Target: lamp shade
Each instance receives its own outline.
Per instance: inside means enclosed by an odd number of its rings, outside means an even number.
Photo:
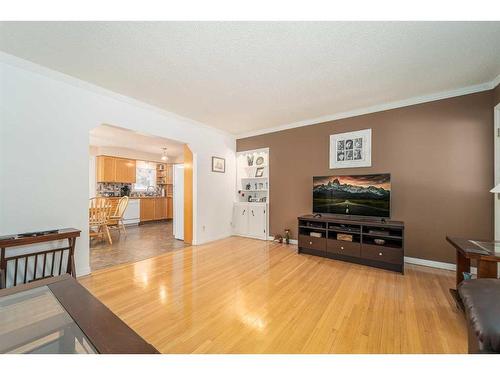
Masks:
[[[493,189],[490,190],[491,193],[500,193],[500,184],[496,185]]]

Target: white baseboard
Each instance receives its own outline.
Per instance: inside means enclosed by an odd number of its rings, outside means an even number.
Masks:
[[[427,260],[418,258],[408,257],[404,257],[405,263],[425,266],[435,268],[448,270],[455,271],[456,269],[456,265],[454,264],[442,262]],[[471,267],[471,273],[473,274],[477,274],[477,270],[476,267]]]
[[[442,262],[423,259],[410,257],[404,257],[405,263],[419,265],[434,268],[455,271],[457,266],[454,264]],[[477,274],[477,270],[476,267],[471,267],[471,274]],[[298,244],[298,240],[291,239],[290,242],[292,244]],[[274,241],[274,237],[269,237],[269,241]]]
[[[290,244],[298,245],[298,240],[292,239],[290,239]],[[270,236],[268,237],[269,241],[274,241],[274,236]]]
[[[77,277],[81,277],[87,275],[89,275],[91,272],[91,270],[89,266],[85,267],[80,268],[82,269],[77,269],[76,272]]]

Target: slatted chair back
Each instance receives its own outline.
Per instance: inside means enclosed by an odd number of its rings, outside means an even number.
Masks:
[[[110,215],[111,205],[108,199],[103,197],[94,197],[89,200],[89,227],[97,227],[105,225]]]
[[[57,276],[68,273],[76,277],[74,265],[74,240],[70,240],[69,245],[64,247],[36,252],[10,256],[6,256],[5,249],[2,249],[0,262],[1,268],[2,279],[0,283],[0,289],[28,283],[34,281],[50,277]]]
[[[112,216],[115,219],[122,219],[125,211],[128,205],[129,199],[129,197],[128,196],[125,196],[121,197],[117,205],[115,212]]]

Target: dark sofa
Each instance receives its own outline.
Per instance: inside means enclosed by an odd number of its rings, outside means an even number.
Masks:
[[[465,280],[459,285],[458,290],[459,294],[464,305],[468,328],[468,349],[469,353],[500,353],[500,279],[481,279]]]

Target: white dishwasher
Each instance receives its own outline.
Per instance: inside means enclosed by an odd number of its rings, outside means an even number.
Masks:
[[[140,199],[135,199],[131,198],[128,202],[128,205],[124,213],[123,220],[125,225],[139,224],[140,220]]]

